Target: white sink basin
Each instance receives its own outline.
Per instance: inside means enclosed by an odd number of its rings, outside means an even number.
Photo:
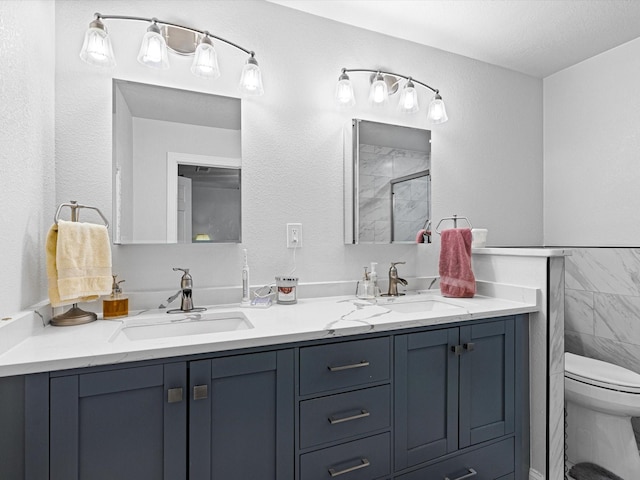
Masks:
[[[419,297],[403,297],[385,298],[383,301],[379,301],[378,304],[393,311],[400,313],[417,313],[434,311],[438,311],[461,308],[462,307],[431,298],[423,298]]]
[[[171,337],[217,333],[250,329],[255,328],[242,312],[234,311],[230,312],[209,312],[174,315],[170,314],[135,323],[125,324],[112,339],[118,340],[124,337],[131,341],[157,339]]]

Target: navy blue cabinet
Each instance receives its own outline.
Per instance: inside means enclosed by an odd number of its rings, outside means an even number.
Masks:
[[[394,458],[397,471],[439,458],[477,444],[512,434],[515,427],[515,339],[513,318],[465,326],[400,335],[395,337],[395,445]],[[514,470],[514,450],[512,441],[506,448],[507,453],[501,453],[503,464],[506,460],[508,474]],[[456,459],[448,460],[447,468],[456,467]],[[463,459],[468,458],[461,455],[459,467],[464,471]],[[409,478],[431,478],[415,474]],[[478,478],[494,478],[482,475]]]
[[[228,480],[289,480],[293,479],[294,461],[293,438],[293,354],[291,350],[242,355],[190,362],[189,480],[221,479]]]
[[[7,427],[25,447],[12,449],[18,458],[1,466],[0,471],[25,480],[248,480],[330,480],[336,476],[343,480],[430,480],[434,478],[526,479],[528,451],[526,316],[471,321],[452,326],[437,326],[304,343],[276,350],[256,349],[158,361],[33,375],[0,381],[0,393],[9,393],[1,404],[11,408],[24,404],[18,419],[0,415],[0,425]]]
[[[89,480],[136,479],[149,480],[186,478],[186,402],[175,393],[186,390],[187,363],[179,362],[169,364],[130,368],[52,378],[50,382],[50,480]]]
[[[56,480],[187,480],[222,478],[228,480],[253,478],[280,480],[290,480],[293,475],[293,353],[286,351],[248,354],[189,362],[179,362],[57,377],[50,379],[50,480]]]

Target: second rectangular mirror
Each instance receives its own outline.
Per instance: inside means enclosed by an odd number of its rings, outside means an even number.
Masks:
[[[114,79],[113,88],[113,218],[114,244],[200,243],[241,243],[241,108],[239,99]]]
[[[430,218],[431,182],[430,170],[431,164],[431,132],[426,130],[355,119],[345,130],[344,155],[345,191],[345,244],[370,243],[415,243],[417,234],[425,225]]]

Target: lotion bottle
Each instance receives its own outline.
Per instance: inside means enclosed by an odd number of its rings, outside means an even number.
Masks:
[[[244,256],[244,264],[242,270],[242,296],[241,305],[250,305],[250,300],[249,277],[249,271],[247,251],[246,249],[243,250]]]
[[[112,287],[112,291],[108,299],[103,300],[103,319],[111,319],[124,317],[128,316],[128,298],[122,294],[122,291],[119,284],[124,282],[125,280],[117,281],[117,275],[112,275],[113,279]]]
[[[378,278],[376,270],[377,262],[371,262],[370,265],[370,271],[369,275],[370,281],[372,285],[373,291],[373,295],[374,297],[378,297],[380,295],[380,291],[378,285]]]

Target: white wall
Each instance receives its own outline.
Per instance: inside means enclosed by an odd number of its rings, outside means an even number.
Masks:
[[[548,77],[544,81],[544,241],[546,245],[579,246],[640,246],[640,196],[637,189],[640,184],[640,92],[640,38],[639,38]]]
[[[133,117],[133,184],[134,188],[133,203],[133,243],[160,243],[167,240],[167,152],[235,158],[241,157],[241,135],[240,131]],[[129,208],[123,204],[123,212]]]
[[[46,297],[46,273],[44,259],[45,234],[52,223],[55,210],[53,194],[55,186],[54,131],[54,27],[55,11],[53,2],[43,0],[30,2],[14,1],[0,1],[0,103],[2,111],[0,118],[0,317],[8,316]]]
[[[289,272],[292,266],[292,251],[285,248],[285,223],[303,223],[303,248],[297,252],[297,270],[302,282],[358,279],[362,266],[377,260],[383,272],[389,261],[405,260],[402,276],[436,273],[438,246],[343,246],[342,215],[342,128],[351,117],[429,128],[423,112],[411,118],[401,118],[392,107],[375,113],[363,101],[351,112],[338,111],[332,99],[340,67],[386,68],[411,75],[439,88],[447,104],[450,122],[433,127],[433,214],[436,219],[456,213],[470,217],[475,226],[488,228],[490,245],[540,245],[542,240],[542,81],[463,57],[326,20],[261,1],[156,1],[112,2],[86,1],[56,1],[56,114],[57,202],[75,198],[111,214],[111,77],[234,96],[245,55],[225,45],[218,46],[222,77],[212,83],[191,76],[188,59],[171,56],[172,70],[157,72],[136,64],[135,57],[145,25],[133,22],[107,22],[119,66],[107,73],[90,68],[78,59],[83,33],[95,12],[150,16],[206,29],[256,51],[264,76],[265,96],[242,101],[243,175],[243,245],[114,246],[114,266],[130,290],[169,289],[179,284],[172,266],[191,267],[196,286],[239,285],[243,247],[248,249],[254,285],[272,282],[274,275]],[[365,87],[367,75],[353,75],[356,88]]]

